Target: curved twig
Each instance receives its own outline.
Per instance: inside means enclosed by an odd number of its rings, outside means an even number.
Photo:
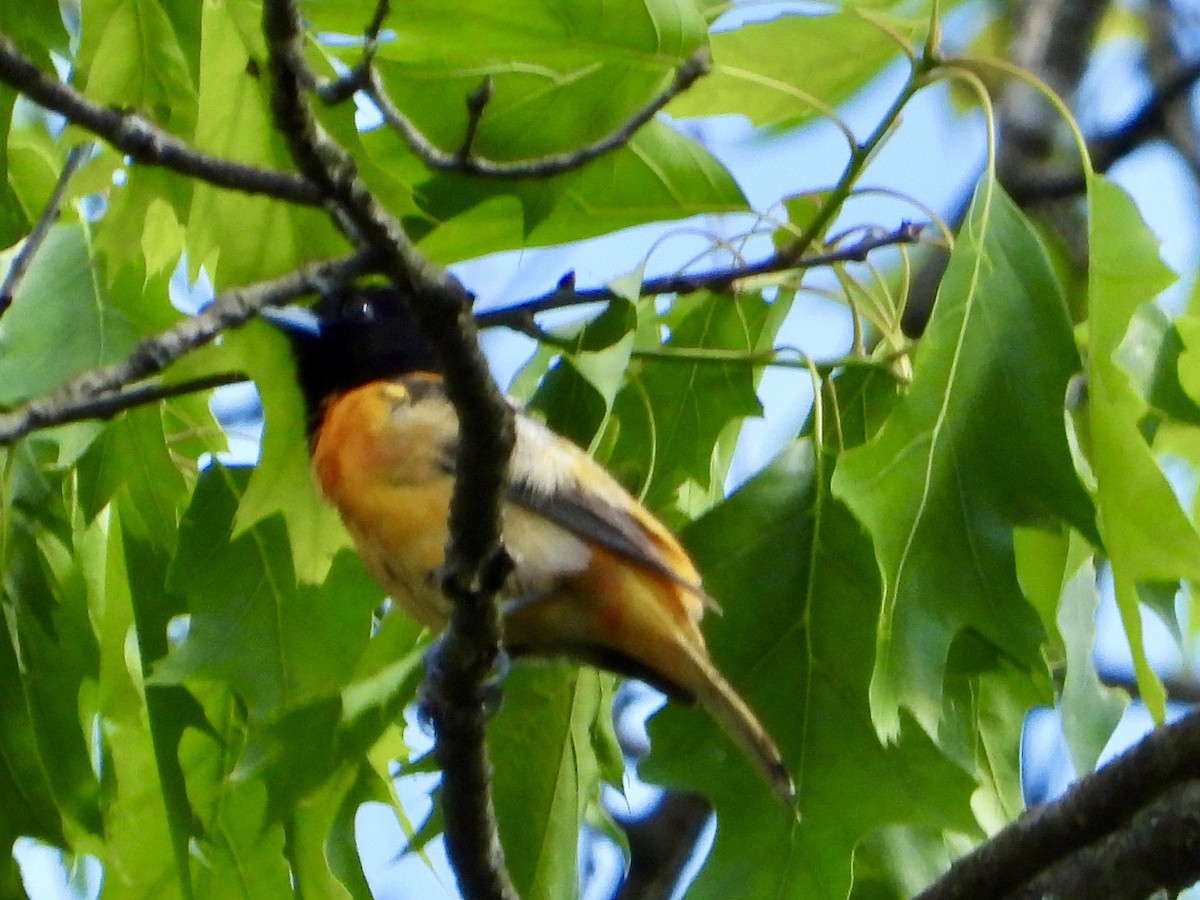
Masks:
[[[693,293],[701,290],[724,291],[743,279],[793,270],[804,270],[848,262],[862,262],[873,251],[882,247],[916,243],[920,238],[925,226],[920,223],[904,222],[892,231],[871,230],[852,244],[829,252],[796,258],[790,249],[783,250],[758,263],[715,269],[700,273],[671,275],[644,280],[640,289],[640,296]],[[617,294],[609,288],[577,289],[569,282],[544,295],[503,308],[482,312],[475,318],[480,327],[508,327],[524,331],[537,313],[617,299]]]
[[[582,148],[529,160],[508,162],[498,161],[475,155],[472,150],[475,132],[491,95],[490,80],[486,80],[467,100],[469,115],[467,131],[462,146],[452,154],[444,152],[426,138],[392,101],[377,71],[369,65],[364,71],[363,89],[376,105],[387,124],[397,132],[416,155],[432,168],[488,177],[512,179],[521,178],[544,178],[575,170],[595,159],[627,144],[635,134],[671,101],[709,71],[712,57],[707,47],[701,47],[679,66],[669,84],[610,134]]]
[[[269,170],[201,153],[174,135],[156,126],[139,114],[101,106],[91,102],[72,87],[49,76],[23,55],[12,40],[0,32],[0,79],[43,107],[63,115],[67,120],[93,133],[136,161],[159,166],[216,186],[251,194],[261,194],[304,205],[321,203],[322,195],[314,185],[293,173]]]
[[[88,160],[93,147],[90,141],[70,149],[50,197],[38,219],[14,259],[0,286],[0,317],[4,314],[10,306],[18,286],[43,243],[61,214],[61,207],[69,182]]]

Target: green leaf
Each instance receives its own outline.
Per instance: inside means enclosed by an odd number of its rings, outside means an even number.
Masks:
[[[702,214],[745,211],[748,203],[731,174],[703,146],[662,123],[654,120],[642,128],[625,147],[593,161],[579,171],[545,179],[487,181],[446,173],[417,179],[414,190],[430,234],[414,228],[422,248],[440,262],[447,263],[505,249],[550,245],[583,239],[648,222],[664,221]],[[405,151],[392,139],[365,135],[364,144],[376,165],[394,170],[403,164],[397,157]],[[499,202],[515,197],[520,203]]]
[[[261,719],[272,711],[329,694],[347,682],[369,638],[372,610],[379,600],[379,592],[358,563],[341,556],[322,587],[296,586],[287,534],[281,519],[276,516],[232,537],[234,515],[249,472],[213,466],[202,475],[180,529],[179,550],[172,563],[168,587],[187,599],[192,618],[187,637],[158,668],[153,680],[160,685],[199,679],[227,684],[246,702],[252,719]]]
[[[13,115],[18,92],[8,85],[0,85],[0,174],[0,240],[0,248],[10,247],[27,234],[42,207],[33,201],[34,193],[26,179],[29,173],[21,163],[22,149],[18,143],[35,130],[48,144],[49,138],[41,128],[26,128],[14,133]],[[0,4],[0,32],[15,42],[19,49],[37,66],[52,77],[56,77],[51,51],[67,55],[69,41],[56,0],[31,0],[20,4]],[[35,195],[41,200],[48,198],[55,176],[52,171],[43,191]]]
[[[41,794],[42,776],[58,811],[53,822],[41,821],[40,832],[65,826],[68,833],[99,835],[102,831],[100,785],[93,770],[90,751],[81,720],[89,706],[84,700],[85,686],[96,679],[98,667],[97,639],[88,616],[88,581],[93,576],[79,547],[73,546],[72,535],[60,533],[57,519],[64,513],[61,494],[43,493],[37,509],[24,506],[34,492],[16,480],[24,476],[36,482],[36,472],[19,472],[34,463],[19,455],[8,468],[8,528],[4,543],[3,609],[7,633],[4,641],[11,643],[17,657],[18,677],[6,699],[6,719],[13,723],[17,754],[12,765],[23,767],[33,760],[21,760],[22,752],[35,748],[40,777],[31,778],[32,772],[17,770],[13,774],[22,786],[20,792],[33,804]],[[27,720],[34,742],[31,749],[22,733]],[[30,811],[43,814],[38,805]]]
[[[836,107],[874,79],[887,63],[901,56],[900,46],[883,29],[851,10],[830,15],[786,15],[711,35],[714,71],[672,102],[669,109],[674,116],[685,117],[731,114],[747,116],[755,126],[773,125],[792,128],[825,114],[823,108]]]
[[[106,545],[102,592],[93,593],[89,599],[100,642],[97,704],[105,752],[105,777],[108,789],[104,851],[106,897],[192,897],[186,852],[188,833],[181,828],[188,820],[170,807],[169,793],[160,780],[160,755],[156,752],[154,731],[146,727],[150,716],[141,665],[127,665],[127,641],[136,621],[121,529],[113,515],[107,536],[99,532]],[[92,527],[99,531],[99,521]]]
[[[1117,602],[1132,651],[1136,678],[1141,698],[1159,722],[1165,714],[1165,692],[1145,657],[1138,596],[1140,582],[1200,578],[1200,538],[1184,512],[1140,431],[1145,406],[1116,357],[1136,310],[1175,278],[1159,259],[1157,244],[1127,193],[1098,175],[1089,178],[1089,288],[1088,423],[1101,535],[1112,567]]]
[[[488,744],[495,771],[494,787],[496,808],[507,866],[519,895],[526,900],[553,900],[574,895],[578,888],[578,837],[588,806],[595,801],[602,773],[600,760],[611,754],[611,734],[605,724],[611,716],[612,676],[591,669],[560,666],[518,666],[505,681],[505,707],[488,728]]]
[[[1101,754],[1117,726],[1129,702],[1128,694],[1103,685],[1096,668],[1093,655],[1096,633],[1095,619],[1100,600],[1094,567],[1089,560],[1064,582],[1059,613],[1059,627],[1066,640],[1066,675],[1061,698],[1062,727],[1076,772],[1081,775],[1094,769]]]
[[[357,770],[364,764],[367,755],[415,697],[423,648],[412,647],[403,655],[371,674],[347,684],[342,690],[277,712],[253,728],[238,769],[238,778],[260,778],[268,787],[268,820],[279,821],[302,798],[342,776],[347,769]]]
[[[197,95],[192,73],[172,21],[160,0],[85,0],[81,5],[82,25],[77,65],[85,95],[96,103],[138,110],[178,134],[189,135],[196,121]]]
[[[322,582],[336,553],[350,543],[335,508],[319,497],[312,478],[306,435],[306,408],[296,380],[294,360],[285,337],[276,329],[261,323],[252,323],[224,337],[220,345],[210,345],[180,361],[167,373],[172,381],[229,371],[244,372],[255,381],[262,399],[266,422],[259,465],[254,469],[239,505],[234,526],[235,535],[274,515],[283,515],[292,548],[292,562],[299,580],[310,585]]]
[[[854,855],[854,886],[849,900],[906,900],[916,895],[946,872],[956,855],[946,837],[934,830],[898,825],[884,827],[869,837]]]
[[[62,847],[66,841],[49,782],[39,757],[36,732],[25,699],[20,665],[7,628],[0,638],[0,788],[6,800],[0,807],[0,840],[8,848],[18,836],[26,835]],[[11,608],[11,597],[4,596],[4,609],[7,614]],[[0,886],[5,884],[4,874],[0,872]]]
[[[245,284],[288,271],[304,260],[327,257],[346,247],[323,210],[303,207],[197,182],[187,220],[187,245],[193,274],[203,265],[218,286]],[[229,3],[204,3],[198,117],[194,140],[196,149],[216,156],[276,169],[292,170],[291,157],[279,132],[274,129],[269,108],[269,86],[259,70],[266,68],[261,31],[243,28],[245,18],[260,15],[248,0],[233,0]],[[339,113],[347,118],[353,113],[343,107]]]
[[[135,334],[126,317],[111,305],[105,287],[93,278],[89,236],[83,226],[60,225],[53,228],[18,287],[13,304],[0,322],[0,404],[13,404],[48,391],[78,372],[123,358],[134,346]],[[46,347],[54,347],[54,353],[46,353]]]
[[[496,4],[474,0],[451,11],[428,0],[406,7],[404,23],[393,40],[382,42],[375,60],[390,95],[400,108],[433,143],[449,153],[461,145],[467,126],[466,97],[490,77],[493,89],[471,146],[478,155],[497,160],[530,160],[576,150],[612,133],[671,81],[675,69],[706,41],[706,24],[691,3],[674,0],[623,0],[544,7],[507,0]],[[506,249],[578,240],[637,224],[712,212],[745,210],[747,203],[732,176],[698,143],[659,121],[650,121],[625,145],[576,171],[548,179],[493,180],[429,171],[387,127],[362,136],[365,176],[433,258],[444,263]],[[313,3],[306,5],[319,30],[360,34],[372,11],[360,4]],[[327,48],[352,66],[361,50],[352,44]]]
[[[121,497],[123,518],[127,527],[150,539],[162,542],[167,549],[174,549],[181,509],[187,498],[188,485],[170,453],[164,432],[162,413],[158,407],[145,407],[122,414],[107,428],[79,462],[80,504],[85,515],[90,519],[117,494]]]
[[[109,203],[105,216],[96,224],[96,247],[109,272],[117,272],[130,263],[133,248],[141,248],[141,265],[147,274],[171,274],[183,251],[186,229],[182,226],[192,201],[193,182],[161,168],[136,166],[126,170],[123,182],[107,188]]]
[[[18,44],[22,51],[48,72],[54,71],[47,51],[66,51],[69,41],[58,3],[54,0],[30,0],[21,4],[4,4],[0,11],[0,31]]]
[[[528,405],[529,410],[542,416],[549,427],[582,447],[589,447],[611,411],[615,397],[624,383],[634,344],[634,332],[637,326],[637,309],[632,303],[614,300],[601,315],[582,326],[555,334],[573,347],[573,352],[565,352],[544,375]],[[544,363],[536,357],[526,367],[532,371],[543,367]]]
[[[216,736],[189,729],[180,742],[180,760],[187,777],[188,794],[204,834],[190,858],[195,896],[209,900],[273,900],[293,894],[293,880],[285,855],[284,827],[265,822],[266,789],[257,779],[231,783],[229,767],[239,748],[238,731],[240,725],[231,696],[219,689],[204,697],[209,719],[224,725]]]
[[[869,543],[845,508],[828,496],[809,442],[797,442],[784,451],[768,468],[686,530],[684,538],[705,578],[705,586],[722,604],[726,614],[705,627],[715,661],[763,721],[780,746],[798,787],[800,822],[796,823],[752,768],[702,712],[669,706],[651,721],[652,753],[642,772],[651,780],[704,793],[716,805],[717,841],[688,898],[767,897],[840,897],[849,893],[853,849],[865,837],[887,823],[914,822],[929,828],[973,831],[968,801],[974,785],[961,769],[946,760],[910,720],[896,744],[882,747],[872,726],[867,696],[880,594]]]
[[[476,153],[495,159],[521,159],[568,151],[612,132],[670,82],[673,70],[707,40],[707,26],[692,3],[682,0],[585,0],[565,5],[528,4],[517,0],[468,0],[451,8],[433,0],[415,0],[407,5],[393,41],[381,42],[376,59],[392,99],[434,143],[449,152],[461,146],[467,123],[466,98],[489,76],[494,84],[473,144]],[[329,3],[307,3],[306,10],[320,29],[330,28],[360,35],[370,13]],[[353,46],[345,51],[346,61],[354,61],[360,51]]]
[[[1170,320],[1158,305],[1150,303],[1139,308],[1132,318],[1128,332],[1118,351],[1117,360],[1129,375],[1133,386],[1155,416],[1200,426],[1200,407],[1193,392],[1200,388],[1200,330],[1195,314],[1185,314],[1175,321]]]
[[[162,544],[126,531],[119,537],[125,553],[124,563],[111,563],[110,578],[125,574],[131,599],[136,632],[137,664],[129,662],[130,678],[136,680],[145,696],[146,723],[153,743],[157,779],[170,830],[173,851],[182,881],[190,870],[189,842],[195,835],[195,817],[189,801],[180,754],[180,743],[187,728],[209,733],[210,727],[195,696],[178,685],[154,685],[147,682],[154,665],[167,655],[171,620],[187,611],[182,599],[166,588],[170,557]],[[191,882],[188,876],[184,883],[190,887]]]
[[[1044,673],[1031,678],[1026,668],[1005,658],[973,632],[961,632],[952,645],[948,658],[945,682],[943,719],[937,737],[938,747],[948,758],[973,774],[978,785],[971,798],[970,810],[986,834],[994,833],[1017,817],[1024,807],[1021,773],[1021,738],[1029,711],[1036,705],[1049,705],[1052,701],[1050,680]]]
[[[714,452],[723,433],[746,417],[760,414],[761,408],[755,389],[757,371],[751,363],[702,361],[668,357],[672,349],[726,350],[754,354],[771,345],[786,307],[767,303],[760,297],[699,293],[678,298],[663,321],[671,330],[661,358],[637,358],[629,368],[628,384],[617,397],[613,412],[620,426],[607,464],[624,483],[643,489],[645,502],[653,509],[670,511],[676,505],[678,492],[686,482],[695,482],[714,501],[721,496],[730,455]],[[657,352],[659,323],[647,320],[643,333],[650,338],[644,345],[640,334],[638,348]]]
[[[330,900],[352,900],[352,894],[335,874],[325,853],[327,837],[333,828],[347,794],[356,785],[358,773],[353,768],[347,768],[326,784],[317,792],[297,804],[287,828],[288,841],[287,850],[296,892],[300,896],[326,898]],[[359,870],[360,879],[366,883]]]
[[[17,126],[9,134],[7,153],[7,180],[19,207],[7,213],[14,217],[19,216],[26,224],[20,234],[25,234],[42,211],[53,192],[65,160],[65,150],[41,127],[23,127]],[[64,225],[71,221],[72,209],[68,206],[63,209],[65,221],[60,220],[59,224]]]
[[[16,243],[31,228],[31,221],[22,208],[20,200],[11,183],[9,172],[9,146],[10,125],[17,94],[15,90],[3,85],[0,89],[0,173],[5,173],[6,177],[0,179],[0,247],[9,247]]]
[[[881,432],[869,443],[846,453],[833,479],[833,493],[846,502],[871,534],[884,588],[871,693],[872,717],[882,737],[898,735],[901,707],[910,709],[928,733],[935,736],[942,713],[942,677],[951,643],[959,632],[970,628],[1031,671],[1040,667],[1041,627],[1018,587],[1013,551],[1012,525],[1066,521],[1087,535],[1095,534],[1090,500],[1076,476],[1063,425],[1065,386],[1080,366],[1062,294],[1033,230],[993,181],[986,177],[979,186],[941,285],[931,322],[915,354],[913,387],[899,401]]]

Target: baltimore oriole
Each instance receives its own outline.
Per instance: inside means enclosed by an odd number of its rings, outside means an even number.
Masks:
[[[705,608],[717,606],[702,590],[698,571],[675,537],[586,453],[518,410],[503,523],[503,541],[515,565],[503,593],[505,648],[510,654],[568,658],[646,680],[676,699],[698,700],[760,770],[777,794],[790,802],[795,790],[777,747],[747,705],[711,663],[698,623]],[[369,572],[397,604],[429,628],[440,631],[448,620],[449,602],[439,589],[458,436],[457,416],[445,393],[432,347],[423,339],[399,293],[388,286],[330,292],[309,310],[293,307],[265,315],[291,337],[308,414],[312,470],[321,492],[338,510]]]

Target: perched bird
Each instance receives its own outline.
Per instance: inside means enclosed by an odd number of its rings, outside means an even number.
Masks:
[[[696,568],[673,534],[585,452],[518,410],[502,523],[503,542],[515,565],[502,594],[505,648],[510,654],[568,658],[646,680],[677,700],[699,701],[755,765],[780,797],[790,802],[795,790],[777,747],[753,713],[711,662],[698,623],[705,608],[716,606],[702,589]],[[306,400],[313,474],[323,496],[336,506],[368,570],[396,604],[432,630],[443,629],[451,608],[440,587],[459,432],[457,416],[445,393],[434,352],[416,326],[402,297],[391,287],[343,289],[325,296],[310,309],[291,307],[264,315],[288,333],[294,349],[300,385]]]

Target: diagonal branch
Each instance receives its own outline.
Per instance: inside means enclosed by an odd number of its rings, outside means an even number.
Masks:
[[[1153,802],[1137,813],[1127,826],[1056,863],[1020,889],[1007,896],[1004,900],[1039,900],[1050,897],[1094,897],[1098,885],[1102,885],[1105,900],[1143,900],[1165,890],[1171,896],[1196,882],[1200,872],[1200,780],[1190,780],[1165,791]]]
[[[0,32],[0,79],[46,109],[59,113],[69,121],[100,137],[135,161],[158,166],[221,187],[253,194],[263,194],[294,203],[313,205],[321,202],[321,194],[315,186],[295,174],[269,170],[201,153],[174,135],[156,126],[139,114],[101,106],[91,102],[72,87],[49,76],[23,55],[12,40]]]
[[[4,314],[10,306],[18,286],[61,213],[61,207],[70,181],[88,160],[94,145],[88,142],[70,150],[51,194],[42,212],[13,261],[0,287],[0,317]]]
[[[239,380],[235,372],[215,377],[212,384],[202,381],[184,385],[136,384],[165,366],[145,368],[120,364],[79,374],[71,383],[0,418],[0,445],[10,443],[37,430],[86,419],[107,418],[133,407]],[[872,232],[847,247],[793,261],[777,257],[749,267],[735,267],[698,274],[649,279],[642,285],[642,295],[725,289],[745,277],[790,269],[801,270],[863,259],[874,248],[917,241],[923,226],[904,222],[892,232]],[[617,297],[610,289],[574,290],[568,278],[559,290],[535,299],[475,315],[478,328],[507,327],[551,343],[555,339],[537,326],[534,317],[537,312],[612,300]],[[236,295],[258,292],[265,287],[272,293],[263,303],[252,302],[253,309],[283,303],[328,285],[341,283],[379,267],[368,263],[368,254],[360,254],[297,273],[304,286],[275,288],[287,279],[225,293],[201,316],[206,317],[235,302]],[[174,359],[228,327],[236,327],[250,316],[226,318],[223,313],[220,321],[202,325],[190,319],[148,342],[166,349],[137,348],[134,356]],[[758,365],[807,365],[779,359],[773,354],[716,359]],[[830,369],[854,364],[854,359],[840,359],[817,364],[820,368]],[[189,333],[185,338],[178,334],[180,329]]]
[[[1193,88],[1200,77],[1200,61],[1184,66],[1159,84],[1139,110],[1120,126],[1089,141],[1089,150],[1095,171],[1106,172],[1116,163],[1162,131],[1165,117],[1175,102]],[[1086,179],[1077,164],[1068,168],[1034,174],[1013,173],[1007,187],[1014,200],[1022,205],[1074,196],[1086,190]]]
[[[437,733],[435,751],[443,771],[442,798],[447,848],[464,895],[505,900],[517,897],[504,866],[492,800],[490,764],[484,740],[486,720],[481,695],[500,653],[502,626],[495,596],[511,564],[501,545],[500,515],[508,461],[514,441],[512,411],[494,383],[478,344],[469,295],[456,279],[419,253],[394,217],[378,201],[362,181],[353,158],[322,129],[304,92],[316,80],[303,55],[304,33],[294,0],[266,0],[263,5],[263,30],[268,42],[274,118],[301,172],[320,189],[332,218],[351,240],[379,257],[382,271],[409,302],[419,327],[440,355],[448,395],[458,415],[460,430],[456,462],[457,476],[451,500],[443,589],[452,602],[450,623],[426,669],[426,711]]]
[[[0,415],[0,446],[10,444],[36,430],[84,418],[115,413],[116,394],[137,382],[163,371],[170,363],[209,341],[222,332],[245,323],[266,306],[283,304],[304,295],[318,292],[332,284],[342,283],[371,270],[369,254],[360,253],[332,262],[302,268],[276,279],[223,293],[201,313],[156,336],[142,340],[128,358],[118,363],[85,372],[67,382],[53,392]]]
[[[749,278],[796,270],[805,270],[849,262],[863,262],[872,251],[883,247],[917,243],[925,227],[921,223],[904,222],[893,231],[873,230],[853,243],[828,252],[797,258],[791,248],[785,248],[758,263],[713,269],[701,273],[672,275],[644,280],[638,294],[645,297],[669,294],[686,294],[705,290],[718,292],[728,290],[738,282]],[[508,327],[523,331],[528,329],[535,315],[547,311],[618,299],[618,295],[610,288],[574,289],[572,279],[566,279],[565,284],[544,295],[506,307],[480,313],[475,319],[481,327]]]
[[[1118,830],[1172,786],[1200,778],[1200,713],[1194,713],[1176,723],[1157,729],[1116,759],[1082,779],[1056,801],[1029,810],[994,837],[954,863],[942,878],[918,895],[917,900],[981,900],[1005,896],[1066,857]]]
[[[589,145],[562,153],[549,155],[530,160],[506,162],[493,160],[474,154],[472,146],[475,133],[491,96],[490,78],[467,99],[469,115],[467,132],[461,147],[453,153],[446,153],[431,142],[399,109],[391,99],[376,69],[368,64],[362,72],[364,91],[373,101],[388,124],[398,133],[413,152],[431,168],[504,179],[543,178],[576,170],[599,157],[627,145],[632,137],[673,99],[692,85],[711,68],[711,54],[707,47],[701,47],[679,66],[669,84],[611,133]]]

